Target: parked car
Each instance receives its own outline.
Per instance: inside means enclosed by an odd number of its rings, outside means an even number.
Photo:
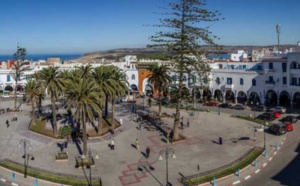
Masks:
[[[214,107],[218,106],[218,103],[216,102],[206,102],[202,105],[206,106],[210,106]]]
[[[234,106],[233,105],[232,109],[237,110],[244,110],[246,107],[244,105],[238,104]]]
[[[289,122],[284,122],[284,123],[286,126],[286,130],[289,131],[293,131],[293,125]]]
[[[281,117],[281,113],[277,112],[272,112],[275,118],[276,119]]]
[[[283,118],[279,121],[284,122],[296,123],[298,120],[296,116],[288,115],[290,116],[287,116]]]
[[[271,121],[275,119],[275,117],[273,113],[269,112],[267,113],[268,112],[261,114],[255,118],[262,120]]]
[[[286,133],[287,132],[286,125],[282,123],[277,123],[279,124],[274,124],[269,127],[269,131],[277,135],[281,135]]]
[[[278,107],[271,108],[270,111],[274,112],[278,112],[282,113],[282,114],[286,112],[286,108],[284,107],[276,106]]]
[[[263,105],[258,105],[252,108],[253,111],[257,111],[261,112],[266,111],[266,107]]]
[[[7,94],[3,94],[2,96],[1,94],[1,98],[11,98],[12,96]]]
[[[218,105],[218,107],[223,108],[231,108],[233,106],[229,103],[222,103]]]

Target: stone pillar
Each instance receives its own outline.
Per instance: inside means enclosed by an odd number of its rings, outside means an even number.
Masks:
[[[236,105],[238,103],[237,99],[239,98],[237,97],[235,97],[234,101]]]
[[[293,100],[291,98],[290,103],[290,108],[293,109]]]
[[[225,103],[225,102],[226,96],[225,98],[226,94],[225,92],[221,93],[223,94],[223,103]]]
[[[281,105],[280,104],[280,99],[278,97],[277,102],[277,106]]]

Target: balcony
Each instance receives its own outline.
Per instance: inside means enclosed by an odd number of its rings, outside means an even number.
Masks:
[[[275,71],[275,69],[264,69],[264,73],[274,73]]]
[[[266,86],[269,87],[274,87],[275,85],[275,81],[265,81]]]
[[[265,72],[262,70],[258,70],[242,69],[212,69],[211,72],[228,73],[244,74],[259,74]]]
[[[299,74],[300,73],[300,69],[290,69],[290,73],[293,74]]]
[[[290,86],[296,86],[300,87],[300,84],[292,83],[291,82]]]
[[[225,88],[228,89],[232,89],[233,88],[233,84],[225,84]]]

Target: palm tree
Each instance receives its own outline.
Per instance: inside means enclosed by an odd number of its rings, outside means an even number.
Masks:
[[[83,155],[87,157],[87,137],[86,122],[88,121],[92,121],[95,119],[94,112],[99,113],[101,112],[101,108],[100,106],[102,102],[100,98],[101,95],[99,91],[99,88],[93,79],[89,78],[83,78],[77,77],[67,81],[66,86],[67,88],[65,94],[66,92],[67,102],[67,107],[75,106],[75,118],[80,118],[79,121],[81,123],[83,131]]]
[[[64,81],[60,75],[59,70],[58,72],[58,67],[50,67],[42,69],[39,73],[39,75],[41,79],[41,84],[44,89],[46,89],[48,96],[50,93],[52,109],[53,125],[53,133],[56,138],[57,136],[57,126],[56,111],[56,107],[55,103],[58,98],[58,97],[61,92],[64,85]]]
[[[114,79],[111,79],[110,74],[111,67],[109,66],[99,66],[101,67],[96,67],[92,72],[92,76],[95,82],[97,83],[98,87],[100,93],[105,95],[105,116],[107,116],[107,115],[108,109],[107,111],[108,105],[108,97],[111,91],[112,93],[113,89],[110,85],[113,84]],[[99,115],[98,120],[98,133],[100,133],[100,130],[102,126],[101,117],[102,119],[102,108],[98,114]],[[100,106],[102,107],[102,103]],[[102,97],[103,99],[103,96]]]
[[[164,65],[158,66],[158,64],[153,64],[155,65],[151,65],[148,69],[150,72],[150,74],[146,77],[150,78],[148,80],[149,83],[154,84],[155,88],[156,86],[158,90],[158,101],[159,111],[159,115],[161,115],[161,94],[162,94],[164,89],[172,80],[171,76],[167,73],[169,69],[166,65]]]
[[[27,65],[27,63],[25,61],[26,53],[26,49],[21,47],[17,46],[17,51],[14,53],[14,57],[15,61],[12,66],[13,72],[14,70],[13,74],[16,84],[16,86],[14,90],[14,108],[16,111],[17,105],[17,91],[18,81],[21,80],[21,75],[22,75],[24,71],[30,70],[30,67],[25,65]]]
[[[87,64],[89,65],[83,66],[76,67],[76,68],[75,70],[77,75],[82,78],[90,77],[91,75],[91,71],[92,73],[93,68],[91,64]]]
[[[115,127],[114,124],[115,104],[115,100],[116,98],[120,98],[125,95],[127,90],[128,90],[128,84],[129,84],[127,80],[126,79],[126,75],[122,70],[117,67],[114,66],[112,69],[111,79],[115,80],[112,82],[111,87],[113,87],[113,92],[112,90],[110,97],[111,95],[112,107],[112,129],[113,131]]]
[[[26,85],[25,87],[26,93],[29,97],[30,102],[31,100],[32,110],[32,119],[34,123],[35,120],[35,112],[34,114],[35,108],[35,99],[38,95],[39,88],[38,85],[35,80],[29,80]]]

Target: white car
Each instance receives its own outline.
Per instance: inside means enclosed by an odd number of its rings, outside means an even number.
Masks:
[[[22,98],[26,95],[24,94],[17,94],[16,97],[18,98]]]
[[[282,114],[286,112],[286,108],[284,107],[277,106],[275,107],[270,109],[270,111],[277,112],[283,113]]]

